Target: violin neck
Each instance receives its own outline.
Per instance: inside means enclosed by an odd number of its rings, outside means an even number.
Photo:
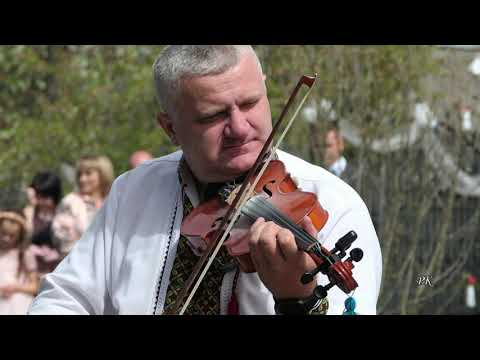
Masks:
[[[249,199],[243,208],[242,213],[254,221],[261,217],[268,221],[272,221],[281,226],[291,231],[295,237],[298,247],[302,250],[308,252],[317,247],[318,243],[317,239],[306,232],[282,213],[266,200],[260,196],[256,196]]]

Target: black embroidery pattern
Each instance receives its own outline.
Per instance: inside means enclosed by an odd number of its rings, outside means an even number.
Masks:
[[[153,312],[153,315],[155,315],[157,311],[158,305],[159,295],[162,282],[165,269],[167,261],[169,250],[170,252],[170,246],[172,238],[175,221],[178,208],[178,202],[176,205],[171,224],[169,234],[167,246],[163,263],[163,266],[159,280],[157,285],[155,301]]]
[[[225,248],[222,247],[215,259],[185,312],[185,315],[220,315],[220,290],[224,272],[223,268],[226,263],[231,260]],[[173,305],[199,258],[194,253],[188,244],[188,239],[181,235],[179,242],[176,256],[170,277],[170,283],[167,292],[165,303],[165,309]],[[193,208],[191,203],[186,195],[184,198],[184,217],[188,215]]]

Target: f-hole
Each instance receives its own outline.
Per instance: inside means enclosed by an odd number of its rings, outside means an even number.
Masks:
[[[273,194],[267,187],[268,184],[272,184],[276,183],[276,180],[273,180],[271,181],[267,184],[264,185],[263,190],[263,191],[269,195],[270,198],[271,196],[272,198]]]

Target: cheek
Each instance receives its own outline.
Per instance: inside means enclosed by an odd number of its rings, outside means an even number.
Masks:
[[[249,117],[250,117],[250,124],[255,130],[263,139],[267,139],[271,132],[272,128],[272,122],[270,109],[267,101],[256,108],[252,110],[252,112]]]
[[[93,179],[93,183],[95,186],[99,186],[101,184],[101,180],[99,175],[97,174],[96,174]]]
[[[224,126],[223,124],[217,124],[208,128],[192,128],[190,132],[184,136],[182,143],[182,148],[186,148],[196,152],[197,153],[193,155],[207,155],[217,153],[220,147],[221,141],[223,136]]]

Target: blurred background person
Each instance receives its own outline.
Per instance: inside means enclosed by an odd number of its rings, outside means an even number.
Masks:
[[[53,271],[58,263],[59,255],[53,244],[52,223],[58,205],[62,196],[62,185],[60,177],[54,173],[49,171],[44,171],[35,175],[30,186],[27,190],[28,204],[23,210],[26,220],[26,229],[27,235],[31,244],[25,251],[24,255],[30,271],[37,271],[43,275],[43,274]]]
[[[153,159],[153,156],[148,152],[144,150],[140,150],[136,151],[130,156],[129,161],[130,169],[133,169],[140,165],[144,162]]]
[[[56,214],[53,220],[52,227],[54,239],[54,243],[62,258],[68,254],[76,242],[82,235],[88,227],[107,196],[114,178],[114,172],[112,163],[108,157],[104,156],[85,156],[80,159],[76,167],[76,183],[77,189],[65,197],[58,206]]]
[[[325,144],[324,163],[326,168],[337,176],[341,177],[347,167],[347,161],[343,155],[344,149],[344,141],[337,124],[332,124],[328,126],[327,131],[325,137]]]
[[[62,196],[62,186],[60,177],[54,173],[46,170],[35,175],[30,186],[27,190],[28,200],[28,204],[23,211],[26,218],[27,234],[31,239],[31,243],[40,246],[45,245],[53,248],[51,229],[51,224],[57,208]]]
[[[21,211],[11,210],[0,211],[0,315],[19,315],[26,314],[31,303],[39,288],[39,281],[38,274],[33,271],[29,271],[25,261],[24,252],[28,245],[27,228],[26,220]]]

